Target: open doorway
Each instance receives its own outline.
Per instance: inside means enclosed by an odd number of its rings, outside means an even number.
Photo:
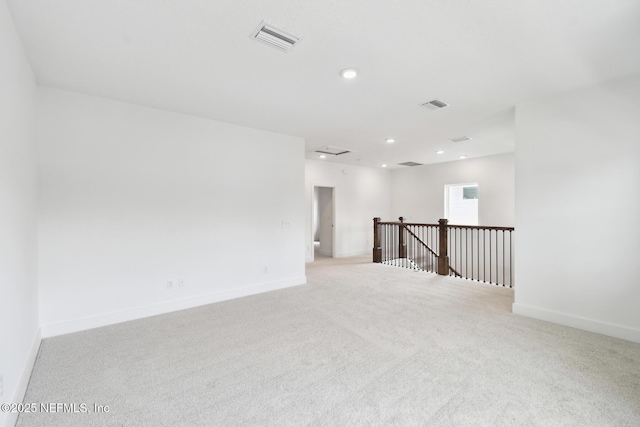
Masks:
[[[334,188],[330,187],[314,186],[313,199],[313,227],[312,231],[314,247],[314,259],[321,257],[334,257],[334,215],[335,211]]]

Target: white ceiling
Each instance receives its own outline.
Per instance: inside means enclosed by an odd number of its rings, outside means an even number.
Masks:
[[[356,151],[330,160],[367,166],[393,165],[406,161],[428,163],[453,160],[462,154],[474,157],[514,150],[514,104],[539,96],[640,72],[640,0],[480,0],[350,0],[295,1],[291,0],[102,0],[8,0],[39,84],[305,137],[308,151],[328,144]],[[263,19],[302,37],[302,41],[287,54],[248,37]],[[418,105],[436,98],[452,106],[432,112]],[[360,69],[359,77],[352,81],[343,80],[338,72],[349,67]],[[472,136],[472,141],[453,144],[448,139],[464,135]],[[388,136],[397,139],[393,145],[383,142]],[[446,150],[444,155],[435,155],[437,148]]]

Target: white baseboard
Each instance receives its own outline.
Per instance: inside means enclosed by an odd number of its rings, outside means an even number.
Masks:
[[[8,402],[19,403],[23,401],[36,360],[42,339],[40,330],[38,330],[34,339],[22,370],[18,384],[12,399],[1,402],[5,403]],[[3,424],[2,422],[3,427],[14,427],[16,423],[19,414],[16,412],[5,413]]]
[[[153,305],[138,307],[116,312],[107,313],[96,316],[78,319],[42,326],[41,333],[44,338],[76,332],[157,315],[237,298],[266,292],[299,285],[306,284],[306,275],[282,280],[262,283],[235,289],[231,289],[202,295],[194,296]]]
[[[338,258],[342,258],[355,256],[372,255],[372,249],[363,249],[365,250],[354,251],[344,252],[340,252],[338,253],[333,257]]]
[[[640,329],[631,328],[626,326],[618,325],[586,318],[520,304],[514,303],[512,306],[513,313],[524,316],[559,324],[622,339],[640,343]]]

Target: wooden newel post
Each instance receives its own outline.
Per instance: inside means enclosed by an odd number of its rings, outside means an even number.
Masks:
[[[448,219],[439,219],[439,248],[438,265],[438,269],[437,273],[440,275],[449,275],[449,268],[448,245]]]
[[[399,258],[407,258],[407,249],[405,235],[405,226],[401,224],[397,226],[399,227],[399,231],[398,229],[399,242]],[[404,222],[404,217],[399,217],[399,222],[402,223]]]
[[[381,263],[382,261],[381,235],[379,222],[381,221],[381,218],[377,217],[373,219],[374,225],[374,236],[373,259],[373,263]]]

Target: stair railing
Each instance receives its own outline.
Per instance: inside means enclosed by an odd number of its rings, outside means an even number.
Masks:
[[[513,227],[493,227],[454,225],[449,225],[447,219],[440,219],[437,224],[406,223],[401,216],[398,222],[384,222],[379,218],[374,218],[374,235],[373,262],[432,272],[442,275],[450,275],[498,285],[513,287]]]

